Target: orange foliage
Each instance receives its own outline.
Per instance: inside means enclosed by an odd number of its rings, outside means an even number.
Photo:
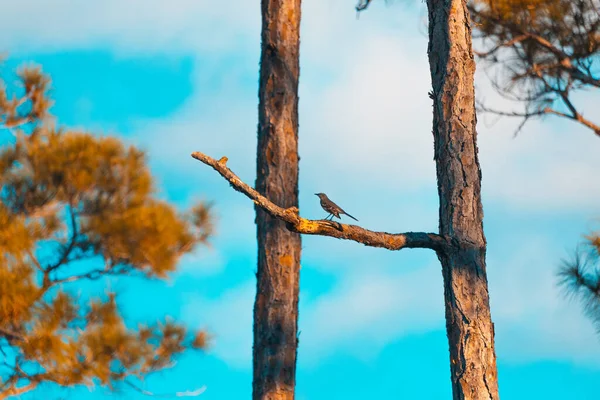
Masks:
[[[15,139],[0,151],[0,348],[6,360],[6,367],[0,373],[0,399],[32,389],[41,383],[48,382],[64,386],[101,384],[112,388],[132,378],[140,379],[151,372],[168,367],[176,356],[186,350],[204,348],[208,340],[204,332],[192,332],[173,321],[129,329],[119,312],[113,292],[103,299],[92,299],[88,305],[69,294],[69,285],[82,280],[99,279],[108,276],[136,274],[151,278],[164,278],[176,269],[179,258],[207,240],[212,231],[210,210],[206,204],[199,204],[183,214],[155,196],[153,181],[143,152],[112,137],[100,137],[84,132],[56,129],[50,121],[48,109],[52,102],[47,96],[50,80],[35,66],[18,71],[24,93],[10,97],[5,86],[0,89],[0,128],[13,133]],[[86,270],[70,268],[74,262],[87,266]]]

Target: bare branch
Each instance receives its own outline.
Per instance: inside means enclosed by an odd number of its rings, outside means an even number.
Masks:
[[[3,400],[14,396],[18,396],[30,391],[34,389],[38,386],[39,382],[32,382],[28,384],[20,387],[12,386],[5,391],[3,391],[0,395],[0,400]]]
[[[528,36],[526,35],[521,35],[512,39],[507,42],[501,43],[496,46],[488,51],[484,52],[473,51],[473,53],[479,57],[484,58],[488,57],[498,52],[501,48],[510,47],[528,38]]]
[[[572,64],[572,57],[539,35],[528,32],[523,34],[531,39],[536,41],[539,45],[545,48],[556,56],[560,61],[560,67],[567,72],[572,78],[580,81],[583,83],[600,88],[600,79],[597,79],[590,75],[585,73]]]
[[[567,53],[553,45],[551,42],[537,34],[529,32],[521,32],[522,34],[535,41],[541,46],[556,56],[560,60],[565,60],[565,67],[572,67],[570,57]]]
[[[479,103],[478,106],[478,111],[493,114],[500,116],[524,118],[515,133],[516,136],[529,119],[546,115],[554,115],[576,121],[590,129],[598,136],[600,136],[600,126],[583,117],[580,113],[576,112],[573,115],[564,113],[550,107],[546,107],[538,110],[521,112],[511,111],[503,111],[486,107]]]
[[[66,278],[52,280],[50,285],[56,285],[58,284],[74,282],[80,280],[87,279],[92,280],[96,280],[103,276],[108,274],[108,271],[103,270],[99,269],[95,269],[84,274],[78,275],[73,275]]]
[[[56,263],[47,267],[46,270],[48,272],[55,270],[61,266],[68,261],[68,257],[74,249],[76,244],[79,237],[79,232],[77,226],[76,215],[72,200],[68,206],[70,220],[71,230],[71,236],[68,244],[60,258]]]
[[[2,400],[16,396],[19,396],[34,389],[39,385],[40,381],[34,377],[27,375],[22,369],[19,364],[19,358],[16,359],[14,367],[5,362],[2,364],[12,371],[12,373],[8,378],[4,380],[3,384],[0,390],[0,400]],[[21,378],[26,378],[29,383],[19,387],[16,386]]]
[[[232,185],[234,189],[244,194],[271,216],[287,223],[287,228],[295,232],[306,234],[326,236],[355,241],[371,247],[380,247],[392,250],[399,250],[405,248],[427,248],[443,253],[450,243],[445,237],[433,233],[411,232],[395,234],[371,231],[355,225],[350,225],[324,220],[309,220],[299,216],[299,210],[295,207],[285,209],[276,205],[245,183],[226,166],[227,158],[223,157],[218,161],[200,152],[193,152],[192,157],[213,168]]]
[[[123,274],[132,270],[127,267],[114,269],[116,268],[111,261],[107,260],[103,269],[98,268],[91,270],[86,273],[77,275],[73,275],[65,278],[59,279],[55,279],[50,281],[50,286],[52,286],[65,283],[69,283],[85,279],[90,280],[96,280],[101,278],[105,276],[110,276]]]
[[[26,252],[28,256],[31,260],[34,265],[40,272],[44,273],[46,272],[31,249],[27,249]]]
[[[12,119],[5,119],[4,121],[0,122],[0,127],[6,129],[14,129],[30,123],[34,121],[34,118],[30,117],[31,116],[28,116],[24,117],[16,117]]]
[[[55,200],[49,200],[47,203],[39,207],[31,208],[32,209],[26,208],[23,212],[27,218],[32,219],[41,219],[52,215],[58,211],[62,206],[59,201]]]

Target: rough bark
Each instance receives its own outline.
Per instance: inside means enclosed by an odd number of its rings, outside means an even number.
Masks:
[[[474,85],[475,64],[472,51],[470,21],[465,0],[428,0],[429,18],[429,46],[428,51],[433,89],[434,108],[433,123],[434,148],[440,204],[440,234],[450,239],[455,244],[447,253],[439,253],[443,274],[447,332],[449,343],[453,399],[498,399],[496,360],[494,348],[494,328],[491,319],[485,261],[486,241],[483,230],[483,213],[481,201],[481,173],[477,154]]]
[[[256,190],[278,205],[286,208],[298,206],[298,103],[300,0],[261,0],[262,20],[259,101],[259,113]],[[301,243],[300,234],[287,230],[285,222],[277,219],[257,207],[256,214],[258,246],[257,291],[254,309],[253,384],[253,400],[290,400],[294,398],[297,339],[298,302]]]

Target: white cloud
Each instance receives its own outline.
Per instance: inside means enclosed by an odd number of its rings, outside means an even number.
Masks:
[[[180,278],[185,280],[187,276],[201,277],[206,276],[215,276],[226,272],[227,266],[231,261],[231,255],[242,254],[254,260],[256,249],[255,237],[256,231],[252,222],[254,218],[254,210],[251,204],[239,195],[237,201],[219,202],[219,207],[216,207],[213,214],[214,218],[215,233],[209,241],[208,246],[201,246],[193,253],[184,257],[180,265]],[[230,190],[227,186],[223,192]]]
[[[241,368],[249,368],[251,364],[252,346],[252,308],[255,292],[255,282],[253,281],[227,291],[216,300],[211,300],[193,295],[186,303],[186,307],[183,312],[183,318],[192,323],[200,323],[212,334],[213,346],[210,350],[224,360],[234,366]]]
[[[387,33],[367,34],[358,39],[345,55],[337,57],[337,63],[331,58],[331,65],[337,65],[340,71],[329,85],[324,85],[319,82],[305,82],[301,96],[301,153],[312,182],[321,183],[332,179],[341,180],[350,177],[354,180],[381,187],[400,187],[412,189],[434,184],[435,171],[432,153],[431,116],[431,101],[427,95],[429,76],[425,57],[404,44],[401,38],[391,36]]]
[[[43,52],[78,48],[107,47],[126,55],[161,52],[174,53],[231,49],[245,43],[249,33],[254,33],[256,38],[260,28],[260,3],[238,0],[219,2],[207,0],[172,0],[167,2],[160,0],[107,0],[91,2],[86,0],[20,0],[3,4],[0,20],[0,47],[13,52],[38,51]],[[253,44],[259,40],[252,38]]]
[[[362,264],[360,269],[353,269],[353,273],[340,277],[340,283],[330,292],[306,301],[301,305],[300,316],[301,341],[303,361],[311,363],[330,356],[341,351],[362,358],[374,358],[386,344],[412,333],[420,333],[438,329],[443,325],[444,318],[443,307],[443,291],[440,267],[436,265],[426,266],[417,270],[402,274],[385,274],[374,261],[372,265]]]
[[[334,289],[315,298],[305,300],[301,309],[302,349],[303,361],[313,362],[341,351],[365,358],[376,356],[383,347],[409,334],[444,329],[441,267],[436,263],[426,266],[418,264],[417,269],[406,273],[392,273],[383,271],[383,266],[390,264],[375,259],[372,264],[347,265],[349,273],[340,276],[340,282]],[[562,254],[559,250],[548,250],[555,248],[549,237],[521,235],[510,239],[518,245],[510,246],[510,254],[501,245],[490,249],[487,266],[493,319],[496,329],[497,354],[503,361],[524,362],[543,359],[569,360],[575,363],[599,365],[600,343],[592,323],[584,316],[579,302],[567,301],[556,284],[556,266]],[[407,267],[408,262],[397,261],[397,268]]]
[[[549,238],[540,235],[536,237],[522,237],[517,247],[510,246],[510,253],[493,252],[488,258],[488,277],[490,284],[492,315],[496,328],[497,352],[503,359],[522,362],[543,359],[558,359],[581,363],[599,365],[600,353],[600,342],[592,324],[583,314],[581,305],[575,301],[567,301],[562,290],[557,285],[556,271],[561,255]]]
[[[385,196],[410,196],[419,191],[435,189],[435,170],[432,154],[431,101],[426,95],[430,87],[425,38],[412,32],[406,41],[405,30],[384,25],[376,27],[361,21],[337,19],[334,15],[346,7],[317,8],[309,1],[304,14],[302,52],[302,76],[300,94],[300,122],[301,186],[332,192],[347,190],[349,177],[356,187]],[[528,210],[547,211],[561,209],[598,210],[597,199],[600,195],[600,186],[593,184],[600,161],[600,143],[594,135],[575,124],[550,119],[541,123],[531,123],[517,139],[512,136],[518,122],[507,118],[490,125],[490,116],[480,116],[479,130],[480,158],[483,171],[483,192],[486,200]],[[215,156],[228,155],[233,168],[248,181],[253,181],[256,120],[256,88],[231,84],[240,73],[259,72],[255,61],[249,60],[217,74],[223,90],[207,92],[200,82],[207,77],[198,76],[196,94],[177,113],[161,120],[140,121],[139,135],[150,147],[152,156],[173,170],[188,170],[191,165],[187,158],[190,150],[200,150]],[[514,104],[500,102],[492,95],[484,77],[478,76],[478,96],[490,99],[493,105],[511,108]],[[325,27],[317,22],[327,17],[334,21]],[[207,74],[204,65],[198,74]],[[258,59],[258,48],[253,54]]]
[[[315,295],[311,292],[302,292],[299,323],[302,362],[312,365],[340,353],[368,360],[376,357],[385,346],[408,335],[444,329],[444,310],[441,268],[437,263],[415,265],[405,273],[391,272],[376,258],[370,263],[348,265],[347,273],[337,273],[337,285],[332,290]],[[550,245],[547,239],[522,237],[519,241],[521,245],[511,248],[510,256],[496,251],[488,259],[488,268],[492,314],[496,330],[497,355],[505,362],[527,362],[539,360],[567,360],[576,364],[599,365],[600,344],[592,323],[585,318],[578,303],[566,301],[556,284],[555,269],[558,252],[547,252]],[[255,290],[254,280],[230,290],[217,299],[191,298],[186,313],[189,320],[202,322],[217,334],[215,353],[234,366],[245,368],[249,366],[251,354],[252,307]]]
[[[423,5],[412,7],[376,7],[357,20],[351,3],[342,0],[315,1],[304,1],[302,30],[301,133],[302,179],[321,186],[344,181],[352,175],[352,180],[375,190],[393,189],[411,191],[435,187],[431,129],[431,101],[426,95],[430,87],[425,36],[418,31],[422,24]],[[175,114],[161,120],[140,122],[140,134],[151,147],[153,157],[166,160],[178,172],[190,165],[186,157],[192,148],[231,156],[233,166],[238,159],[241,171],[252,171],[256,121],[256,90],[240,92],[238,74],[258,68],[260,5],[254,2],[231,0],[227,2],[176,0],[172,2],[134,0],[123,2],[116,0],[93,2],[78,0],[24,0],[5,4],[0,19],[0,46],[11,51],[51,51],[76,48],[105,47],[125,56],[140,54],[192,54],[198,56],[199,69],[195,96]],[[553,123],[553,118],[542,124],[531,124],[517,140],[511,139],[517,121],[505,119],[488,128],[482,115],[479,123],[481,155],[486,199],[529,209],[597,209],[596,200],[600,195],[600,186],[591,184],[600,165],[600,142],[590,133],[572,123]],[[483,74],[478,75],[478,96],[513,109],[515,104],[500,103],[492,93]],[[238,65],[222,71],[222,65],[210,62],[233,52],[244,55]],[[207,78],[219,80],[222,91],[206,93],[204,86]]]
[[[313,363],[331,356],[341,350],[358,357],[370,358],[377,354],[386,344],[407,334],[423,332],[443,326],[443,304],[440,269],[434,266],[392,277],[373,271],[373,266],[363,266],[362,272],[341,278],[341,283],[332,291],[306,301],[306,295],[302,298],[300,324],[303,362]],[[248,367],[251,359],[252,337],[252,307],[255,291],[255,282],[251,281],[227,291],[217,298],[211,300],[191,295],[184,312],[185,318],[194,323],[200,322],[215,335],[214,353],[232,365],[241,368]]]
[[[585,210],[595,212],[600,211],[600,185],[594,184],[597,180],[597,171],[600,166],[600,141],[592,132],[572,122],[550,117],[542,121],[536,120],[528,123],[517,137],[513,137],[520,120],[496,117],[488,115],[480,115],[478,127],[479,133],[480,158],[483,174],[483,198],[515,207],[533,210]],[[490,107],[503,110],[518,110],[519,104],[499,99],[490,87],[489,80],[481,73],[477,78],[478,94]],[[589,99],[589,104],[599,104],[600,97],[594,96]]]
[[[225,260],[222,252],[211,246],[210,247],[202,246],[198,250],[191,254],[184,256],[180,263],[178,272],[181,274],[188,274],[194,276],[203,276],[216,275],[223,272],[225,268]]]

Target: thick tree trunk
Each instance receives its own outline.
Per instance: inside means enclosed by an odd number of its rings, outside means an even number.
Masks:
[[[474,78],[475,64],[472,52],[470,22],[465,0],[428,0],[429,18],[429,46],[428,50],[433,88],[434,108],[433,129],[440,209],[440,233],[450,238],[454,244],[445,254],[439,253],[443,272],[447,333],[449,341],[453,399],[498,399],[496,360],[494,348],[494,328],[491,319],[485,261],[486,241],[483,230],[483,213],[481,201],[481,173],[477,155],[475,102],[474,97]]]
[[[298,207],[298,100],[299,56],[300,0],[262,0],[262,36],[260,72],[258,141],[256,190],[281,207]],[[299,273],[301,246],[300,235],[287,229],[283,221],[273,218],[257,207],[258,266],[257,271],[257,293],[254,309],[253,400],[290,400],[294,398],[297,340]]]

